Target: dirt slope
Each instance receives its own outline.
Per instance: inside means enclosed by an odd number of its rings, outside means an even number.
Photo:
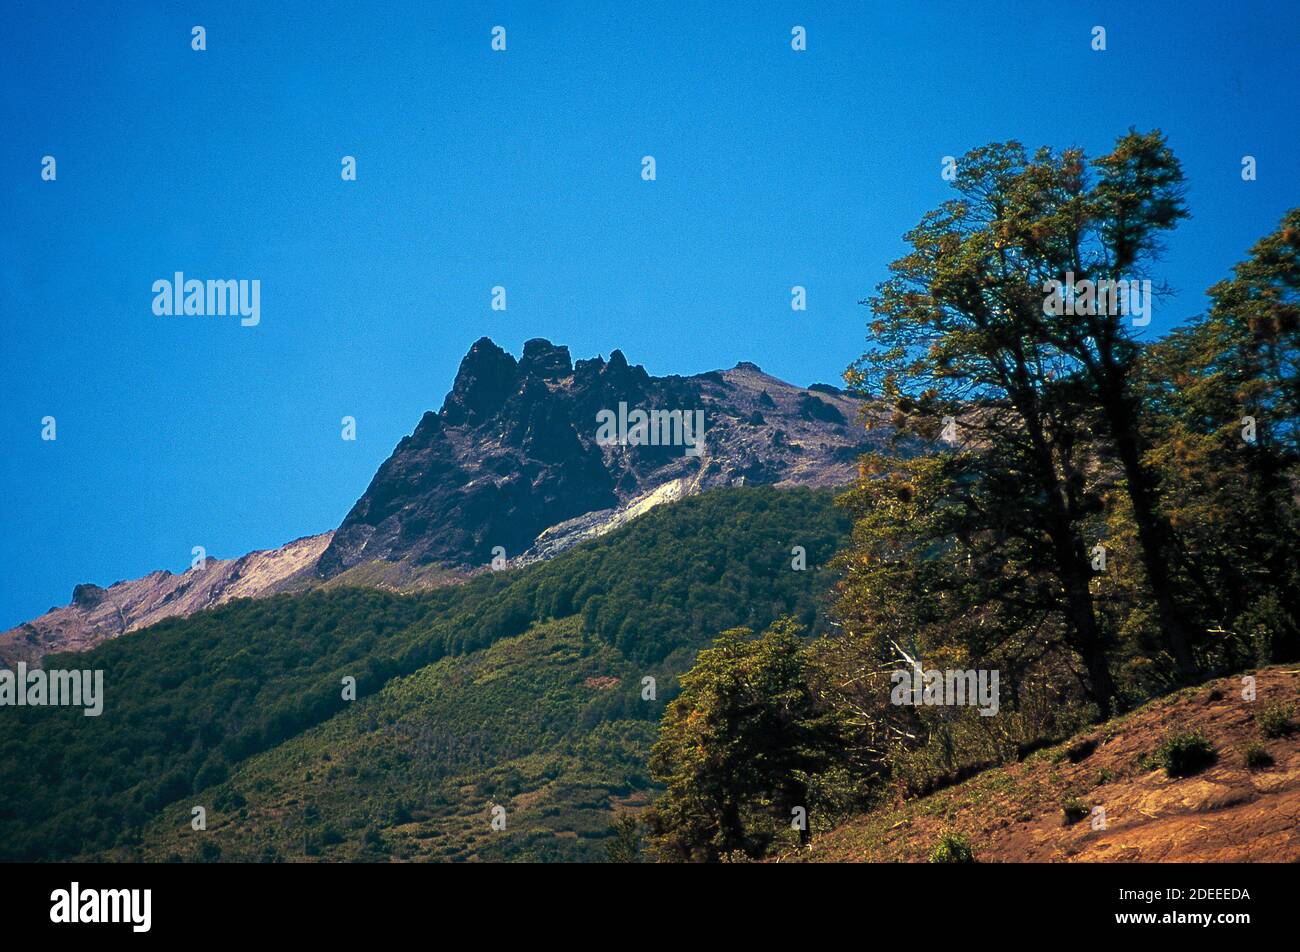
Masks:
[[[968,837],[978,862],[1300,862],[1300,731],[1265,739],[1255,718],[1272,702],[1295,705],[1295,720],[1300,720],[1300,671],[1277,667],[1257,671],[1257,700],[1243,700],[1241,677],[1228,678],[1176,693],[1012,765],[990,770],[954,787],[861,817],[815,840],[810,851],[782,857],[782,861],[861,862],[924,861],[944,830],[952,829]],[[1200,731],[1214,744],[1218,760],[1194,776],[1174,778],[1141,762],[1172,731]],[[1067,824],[1062,806],[1073,798],[1089,810],[1104,808],[1105,829],[1095,829],[1092,815]],[[1274,760],[1273,765],[1253,770],[1244,765],[1243,747],[1258,742]]]

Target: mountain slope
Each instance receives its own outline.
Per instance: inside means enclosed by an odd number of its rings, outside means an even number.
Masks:
[[[209,828],[204,834],[191,830],[189,803],[175,804],[143,831],[140,854],[146,861],[219,855],[224,860],[278,860],[282,859],[448,861],[507,859],[559,861],[600,861],[614,806],[648,801],[649,785],[645,762],[663,704],[640,699],[640,670],[611,646],[583,634],[579,618],[541,624],[480,651],[444,659],[396,681],[326,723],[243,764],[220,786],[196,792],[191,800],[209,805]],[[493,805],[505,808],[505,830],[491,827]]]
[[[317,738],[339,730],[350,739],[336,753],[383,741],[392,755],[381,762],[354,760],[339,782],[360,812],[336,815],[344,845],[358,850],[374,820],[362,805],[379,796],[391,819],[429,809],[427,832],[450,836],[461,812],[481,809],[483,795],[516,767],[527,783],[505,789],[525,795],[565,776],[579,787],[601,777],[604,793],[578,796],[592,842],[607,828],[612,799],[645,788],[644,755],[662,704],[700,646],[731,625],[765,626],[777,614],[792,614],[820,632],[818,606],[832,579],[824,565],[847,539],[848,521],[826,490],[751,487],[715,491],[666,507],[545,563],[480,575],[464,583],[410,596],[353,588],[244,600],[119,637],[81,655],[51,655],[49,666],[103,669],[106,700],[103,715],[87,719],[78,708],[13,708],[0,721],[0,859],[59,859],[81,854],[127,857],[162,846],[165,835],[141,845],[140,834],[170,803],[177,811],[201,802],[226,823],[241,797],[259,823],[275,816],[275,797],[301,801],[315,780],[291,772],[303,789],[288,787],[252,766],[282,747],[286,763],[311,762]],[[656,705],[640,701],[642,676],[658,678]],[[808,570],[792,570],[790,548],[805,546]],[[501,857],[536,847],[513,839],[499,843]],[[357,678],[357,701],[341,699],[341,678]],[[463,843],[456,855],[481,855],[476,845]],[[495,667],[502,671],[485,682],[474,679]],[[406,690],[417,692],[413,707],[403,706]],[[426,739],[406,747],[407,735]]]
[[[20,660],[34,666],[48,652],[83,651],[107,639],[152,625],[166,618],[187,615],[240,598],[264,597],[311,580],[311,571],[331,540],[332,532],[302,538],[275,549],[255,551],[234,559],[207,558],[205,565],[179,574],[159,570],[139,579],[117,582],[105,589],[91,583],[75,586],[71,603],[0,634],[0,666],[12,668]]]
[[[1256,716],[1269,704],[1300,706],[1300,671],[1271,668],[1256,672],[1258,700],[1242,701],[1242,680],[1235,676],[1172,694],[1017,763],[987,771],[953,787],[865,815],[815,839],[810,850],[786,854],[781,861],[846,862],[924,862],[946,829],[965,835],[978,862],[1300,862],[1300,732],[1269,738],[1260,731]],[[1196,775],[1174,778],[1154,766],[1149,757],[1169,733],[1201,731],[1217,750],[1217,761]],[[1260,743],[1275,763],[1252,770],[1244,762],[1243,749]],[[1067,825],[1062,805],[1078,802],[1087,815]],[[1091,810],[1102,806],[1106,828],[1094,830]]]
[[[625,524],[656,507],[713,488],[736,485],[839,486],[851,481],[860,453],[883,439],[884,427],[865,433],[860,419],[865,403],[825,384],[802,389],[765,374],[752,363],[690,377],[653,377],[615,350],[610,357],[571,362],[567,348],[539,339],[528,341],[518,361],[484,337],[469,350],[439,413],[427,412],[411,435],[401,440],[337,530],[231,560],[209,559],[205,568],[175,575],[165,570],[103,589],[91,584],[76,586],[72,603],[0,634],[0,665],[35,664],[48,652],[85,650],[109,638],[230,601],[316,587],[360,585],[408,593],[462,580],[487,566],[497,545],[516,566],[546,559]],[[596,416],[602,409],[617,413],[621,403],[629,410],[702,411],[705,427],[700,455],[687,455],[685,446],[598,445]]]

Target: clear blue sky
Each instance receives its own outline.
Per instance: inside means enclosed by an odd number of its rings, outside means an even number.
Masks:
[[[4,2],[0,33],[0,490],[0,629],[67,602],[76,582],[109,583],[160,568],[185,569],[195,544],[222,558],[335,527],[397,441],[441,401],[469,344],[485,333],[515,353],[534,335],[569,345],[575,359],[619,349],[654,373],[693,373],[749,360],[792,382],[832,381],[864,345],[865,297],[903,247],[899,236],[945,196],[940,159],[996,139],[1100,151],[1130,126],[1163,128],[1186,167],[1193,218],[1171,238],[1164,276],[1181,293],[1158,306],[1150,332],[1159,333],[1202,308],[1203,292],[1300,198],[1297,3],[781,3],[690,4],[598,3],[348,5],[325,3],[61,4]],[[154,316],[151,283],[180,270],[193,277],[261,279],[261,323]],[[808,287],[809,311],[790,311],[791,285]],[[489,310],[489,289],[507,286],[508,312]],[[790,51],[792,25],[808,28],[808,52]],[[1240,180],[1242,155],[1257,156],[1259,181]],[[358,181],[340,181],[342,155],[357,156]],[[357,442],[339,439],[344,414],[358,418]],[[490,29],[506,26],[508,51],[490,51]],[[656,156],[658,181],[640,180],[642,155]],[[1108,51],[1090,50],[1090,29],[1107,27]],[[57,442],[39,439],[43,416],[57,417]],[[207,28],[207,52],[190,50],[193,25]],[[57,158],[57,181],[40,180],[43,155]]]

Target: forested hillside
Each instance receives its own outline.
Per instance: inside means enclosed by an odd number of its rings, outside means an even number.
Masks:
[[[0,859],[134,854],[144,829],[166,840],[155,818],[170,804],[188,826],[191,804],[207,804],[212,825],[227,832],[209,843],[240,842],[234,806],[257,795],[244,776],[296,784],[286,797],[301,805],[319,778],[355,767],[356,789],[338,805],[331,832],[313,823],[271,852],[299,859],[345,843],[358,850],[363,838],[408,816],[476,814],[512,790],[514,771],[598,778],[606,793],[645,789],[648,742],[677,674],[718,630],[743,623],[761,627],[788,613],[823,631],[817,606],[829,587],[828,561],[847,539],[847,521],[828,490],[748,488],[717,491],[654,511],[615,533],[527,569],[487,574],[461,585],[406,597],[357,588],[240,602],[124,636],[81,655],[52,656],[47,665],[104,670],[104,714],[85,718],[79,708],[19,708],[0,722]],[[571,858],[584,852],[569,844],[530,845],[514,838],[458,848],[461,856],[483,849],[501,857],[526,848]],[[604,836],[610,821],[608,796],[582,801],[584,835]],[[303,754],[344,761],[332,774],[326,765],[295,773],[265,766],[302,762]],[[657,676],[657,700],[640,700],[643,676]],[[357,701],[343,700],[343,678],[356,677]],[[792,568],[794,546],[805,549],[807,570]],[[318,726],[292,750],[276,754],[285,743]],[[370,744],[390,752],[369,760]],[[566,794],[548,808],[565,813]],[[197,841],[178,853],[199,857]],[[328,797],[320,793],[318,811],[328,813]],[[396,767],[413,762],[411,779]]]

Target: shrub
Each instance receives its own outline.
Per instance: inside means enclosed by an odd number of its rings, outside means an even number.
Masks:
[[[1077,798],[1070,798],[1062,802],[1061,806],[1063,817],[1063,825],[1069,826],[1087,817],[1091,812],[1089,807]]]
[[[1257,712],[1255,716],[1255,722],[1262,736],[1267,739],[1275,739],[1291,733],[1297,728],[1293,718],[1295,710],[1293,705],[1285,705],[1280,702],[1275,702],[1267,705]]]
[[[640,843],[640,825],[636,816],[630,813],[623,813],[613,823],[606,845],[608,860],[613,863],[635,863],[639,861]]]
[[[1165,770],[1169,777],[1184,777],[1194,775],[1214,763],[1217,757],[1214,747],[1204,735],[1199,732],[1192,732],[1171,735],[1155,750],[1154,761]]]
[[[929,855],[929,863],[971,863],[975,862],[972,850],[968,840],[962,835],[953,831],[945,831]]]
[[[1245,746],[1242,750],[1245,766],[1252,770],[1260,769],[1270,766],[1274,763],[1274,759],[1260,743],[1252,743]]]
[[[1096,749],[1098,742],[1096,738],[1087,738],[1071,745],[1066,751],[1066,756],[1070,763],[1078,763],[1090,756]]]

